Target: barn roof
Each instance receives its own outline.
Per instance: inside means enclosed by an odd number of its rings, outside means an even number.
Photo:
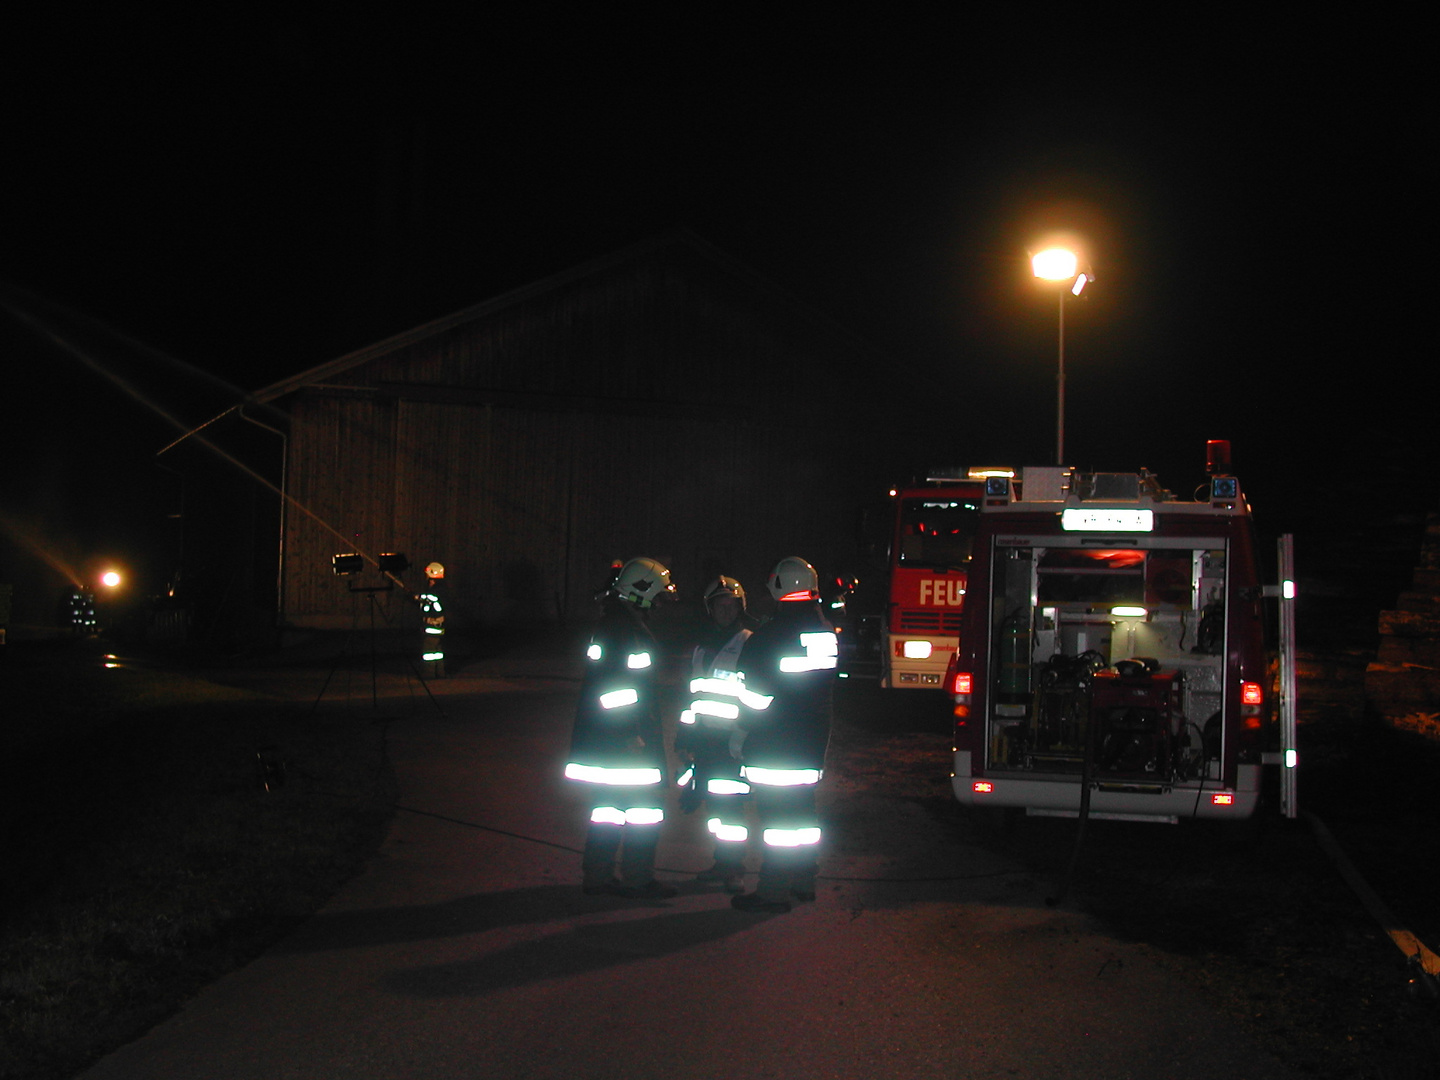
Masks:
[[[653,237],[627,248],[586,262],[441,317],[283,379],[253,393],[249,402],[267,404],[307,387],[327,384],[349,371],[466,324],[486,319],[507,309],[589,278],[642,262],[671,249],[683,249],[749,287],[756,294],[784,307],[789,318],[813,335],[849,352],[876,355],[876,350],[843,327],[742,262],[730,256],[687,229],[678,229]]]

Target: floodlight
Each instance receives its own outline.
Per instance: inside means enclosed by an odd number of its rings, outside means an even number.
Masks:
[[[364,568],[364,560],[362,555],[357,553],[335,554],[332,558],[332,571],[337,576],[347,576],[362,572]]]

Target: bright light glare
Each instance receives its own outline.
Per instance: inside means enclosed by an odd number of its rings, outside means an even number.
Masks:
[[[1050,248],[1035,254],[1032,259],[1032,267],[1034,276],[1047,280],[1058,281],[1069,280],[1076,276],[1078,265],[1078,257],[1074,252],[1061,248]]]
[[[1074,283],[1071,288],[1072,294],[1078,297],[1090,279],[1086,273],[1080,273],[1076,278]]]
[[[112,570],[104,573],[101,578],[101,581],[106,587],[113,588],[119,585],[121,580],[121,575],[117,572]]]
[[[1118,617],[1142,618],[1146,617],[1148,613],[1146,608],[1142,606],[1124,605],[1119,605],[1111,608],[1111,614]]]
[[[932,643],[927,640],[913,640],[903,642],[903,655],[910,659],[926,659],[932,654]]]

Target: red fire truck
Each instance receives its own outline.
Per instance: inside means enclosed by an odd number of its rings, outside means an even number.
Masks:
[[[1264,764],[1282,765],[1281,809],[1294,816],[1293,586],[1262,586],[1249,507],[1238,479],[1228,473],[1228,444],[1212,442],[1210,477],[1193,501],[1178,500],[1150,474],[1084,473],[1062,468],[1026,468],[1017,480],[990,480],[979,511],[958,652],[945,677],[954,705],[953,790],[967,806],[1022,808],[1029,814],[1175,821],[1183,817],[1243,819],[1256,811]],[[1268,644],[1263,597],[1282,598],[1279,660]],[[1290,537],[1280,541],[1281,576],[1289,576]],[[1273,725],[1277,697],[1282,705],[1281,726]]]
[[[956,649],[967,590],[972,544],[988,475],[1011,476],[1011,470],[932,470],[923,483],[893,490],[888,575],[888,594],[881,638],[881,685],[892,689],[942,688],[946,668]]]

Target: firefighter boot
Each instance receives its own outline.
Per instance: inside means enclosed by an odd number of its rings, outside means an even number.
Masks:
[[[715,862],[711,867],[697,874],[695,880],[701,884],[721,884],[728,893],[742,893],[745,870],[743,859],[744,855],[743,845],[724,843],[717,843],[715,853]]]
[[[656,881],[654,877],[654,862],[660,831],[660,825],[639,825],[631,824],[624,827],[624,839],[621,857],[621,883],[616,891],[617,895],[635,899],[666,899],[677,895],[678,891],[674,886]]]
[[[593,823],[589,825],[582,861],[582,890],[587,895],[613,894],[620,885],[615,873],[615,862],[623,834],[622,826]]]

